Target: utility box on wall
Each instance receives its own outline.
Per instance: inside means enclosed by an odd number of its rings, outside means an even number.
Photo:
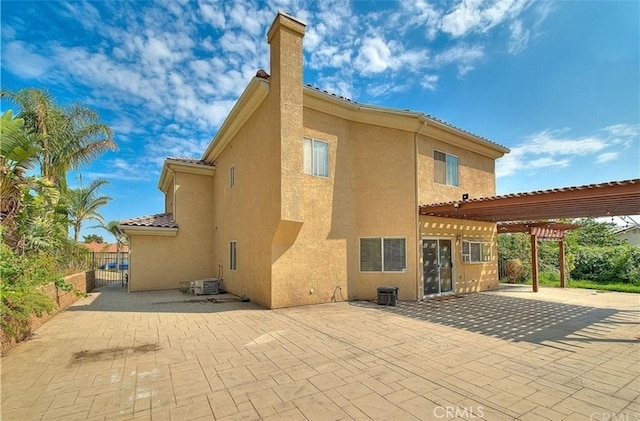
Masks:
[[[381,286],[377,288],[377,302],[379,305],[396,306],[398,296],[398,292],[399,288],[394,286]]]

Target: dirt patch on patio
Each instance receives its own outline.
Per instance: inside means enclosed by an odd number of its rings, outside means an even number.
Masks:
[[[73,354],[72,363],[99,361],[110,360],[117,354],[131,352],[138,354],[144,354],[162,349],[159,344],[155,343],[153,344],[148,344],[126,347],[116,347],[94,350],[84,350]]]

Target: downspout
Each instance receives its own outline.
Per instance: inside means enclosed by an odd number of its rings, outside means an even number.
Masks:
[[[414,191],[415,195],[414,199],[415,207],[415,223],[416,231],[417,249],[415,266],[416,270],[416,300],[418,301],[422,299],[420,292],[420,283],[422,279],[422,272],[420,263],[421,261],[421,244],[419,204],[419,171],[418,148],[418,138],[420,134],[425,128],[427,125],[427,121],[421,114],[417,119],[422,120],[422,124],[418,130],[414,135],[414,184],[415,188]]]

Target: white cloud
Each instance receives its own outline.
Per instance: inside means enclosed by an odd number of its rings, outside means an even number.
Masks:
[[[439,79],[440,78],[436,75],[426,75],[421,79],[420,83],[423,88],[434,91],[437,87],[437,83]]]
[[[485,2],[478,0],[462,0],[455,8],[452,12],[442,16],[441,30],[455,38],[462,37],[473,32],[479,32],[483,33],[502,23],[510,20],[517,16],[530,4],[530,0],[497,0]]]
[[[13,73],[26,78],[37,78],[45,75],[48,69],[52,64],[50,60],[32,50],[32,48],[21,41],[11,41],[3,46],[2,57],[2,65]]]
[[[478,6],[481,3],[477,1],[462,1],[455,9],[454,11],[446,15],[442,19],[442,30],[454,37],[460,37],[473,30],[482,24],[482,20]]]
[[[442,66],[450,64],[454,64],[457,65],[459,76],[463,76],[474,68],[476,63],[484,57],[484,47],[480,45],[474,45],[460,44],[436,54],[434,61],[436,66]]]
[[[546,168],[561,168],[570,166],[574,160],[580,157],[595,156],[595,163],[602,164],[615,160],[620,152],[605,151],[613,145],[607,137],[600,137],[595,135],[576,138],[568,136],[569,129],[553,130],[549,129],[534,134],[528,137],[520,144],[512,148],[510,153],[497,161],[496,172],[497,177],[508,176],[523,171],[534,173],[538,170]],[[627,125],[621,125],[612,131],[620,131]],[[602,130],[610,132],[613,125]]]
[[[604,128],[605,131],[616,137],[631,138],[638,137],[640,134],[640,124],[615,124],[617,125],[612,125]]]
[[[508,52],[512,54],[517,54],[523,51],[527,47],[529,40],[530,35],[530,31],[524,28],[522,21],[516,19],[510,26],[510,35],[508,47]]]
[[[221,4],[217,3],[209,4],[201,2],[199,5],[201,14],[205,19],[213,28],[220,29],[225,29],[226,19],[222,10],[221,9]]]
[[[160,134],[170,133],[192,139],[211,138],[233,104],[258,68],[269,69],[266,33],[276,10],[284,10],[308,23],[304,44],[306,67],[315,71],[315,84],[331,92],[354,99],[365,93],[372,96],[386,95],[413,89],[436,90],[444,72],[455,71],[462,77],[488,57],[484,47],[489,43],[483,38],[494,26],[505,25],[512,35],[509,48],[514,51],[526,47],[526,34],[530,37],[532,15],[540,23],[551,9],[537,4],[527,18],[523,13],[529,3],[525,1],[458,1],[448,10],[440,3],[423,0],[401,0],[400,6],[389,10],[354,11],[353,3],[331,0],[310,4],[299,0],[277,0],[268,4],[251,0],[219,1],[197,1],[111,3],[67,2],[50,10],[85,27],[87,38],[99,42],[79,43],[71,38],[64,41],[43,41],[36,49],[19,39],[30,26],[16,17],[9,22],[3,21],[2,33],[12,37],[4,39],[2,65],[10,72],[45,82],[52,81],[92,92],[86,102],[127,113],[131,120],[116,118],[113,122],[121,139],[127,142],[158,143]],[[435,41],[442,34],[458,38],[452,47]],[[183,155],[193,152],[186,144],[176,143],[185,149]],[[163,129],[179,124],[179,133]]]
[[[618,158],[619,154],[618,152],[609,152],[601,154],[597,157],[595,162],[598,164],[603,164],[612,161],[616,160]]]
[[[384,40],[378,37],[374,38],[369,38],[365,39],[355,60],[354,65],[360,71],[365,74],[379,73],[384,71],[388,68],[393,65],[390,48]]]

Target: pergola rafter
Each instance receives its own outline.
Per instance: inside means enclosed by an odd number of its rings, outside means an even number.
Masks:
[[[468,199],[465,193],[464,200],[419,206],[420,215],[492,222],[497,222],[497,233],[520,232],[528,232],[531,236],[533,291],[538,292],[537,240],[550,240],[559,242],[560,276],[561,287],[565,287],[565,265],[564,238],[566,230],[577,229],[579,225],[547,221],[555,219],[636,215],[640,215],[640,179],[604,183],[490,197]]]

